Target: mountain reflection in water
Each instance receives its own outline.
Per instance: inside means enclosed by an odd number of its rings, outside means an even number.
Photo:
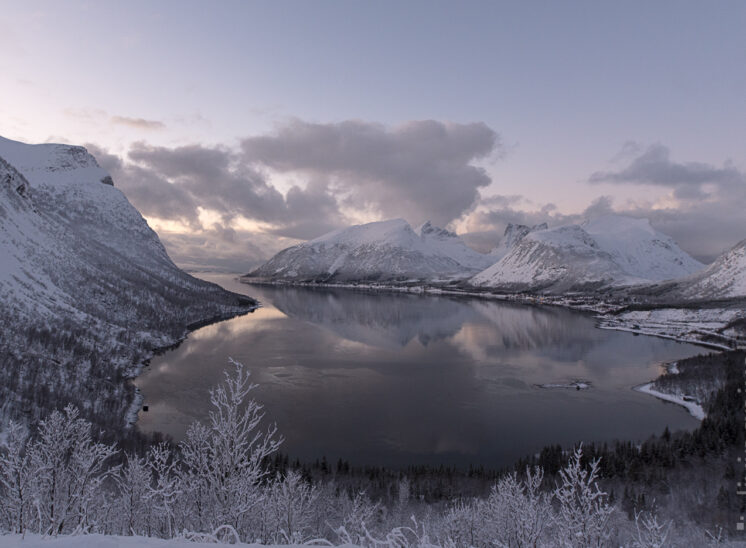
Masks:
[[[192,420],[206,420],[209,409],[208,389],[220,381],[229,356],[246,364],[259,386],[254,393],[286,439],[282,451],[305,460],[344,458],[355,464],[403,465],[410,464],[483,464],[498,468],[551,443],[568,444],[583,440],[643,439],[666,428],[693,428],[698,423],[683,409],[632,391],[631,387],[659,375],[659,363],[699,353],[699,347],[661,339],[596,329],[593,316],[555,307],[530,306],[487,300],[389,293],[368,293],[339,289],[314,289],[241,285],[225,275],[208,278],[231,290],[247,293],[261,300],[263,307],[251,314],[194,331],[180,347],[154,359],[145,373],[137,381],[151,410],[140,414],[140,427],[181,437]],[[591,390],[541,390],[536,384],[568,382],[578,378],[590,381]]]

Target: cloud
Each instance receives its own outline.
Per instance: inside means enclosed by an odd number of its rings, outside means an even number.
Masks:
[[[161,130],[166,128],[166,126],[163,122],[155,120],[149,120],[141,118],[136,118],[120,116],[112,116],[110,120],[112,124],[123,125],[136,129],[145,130]]]
[[[336,197],[332,195],[325,182],[310,181],[305,188],[294,186],[284,195],[268,182],[263,174],[245,162],[241,156],[224,147],[208,147],[197,145],[172,148],[150,146],[144,143],[135,143],[128,152],[129,159],[152,176],[165,179],[174,189],[186,194],[203,208],[217,212],[225,223],[239,217],[270,224],[270,231],[284,236],[303,239],[315,237],[335,228],[346,222],[340,211]]]
[[[583,212],[576,214],[562,214],[552,204],[536,205],[518,196],[494,196],[481,200],[463,223],[466,233],[464,239],[479,250],[487,251],[498,243],[508,222],[530,225],[546,222],[551,226],[576,222],[610,213],[648,218],[656,229],[674,238],[684,250],[703,262],[710,262],[746,236],[746,174],[727,163],[720,167],[700,162],[673,162],[668,148],[660,144],[644,147],[634,143],[627,143],[616,157],[616,161],[625,163],[618,171],[594,172],[588,179],[590,183],[603,183],[651,185],[668,188],[670,192],[658,200],[647,200],[643,192],[639,200],[616,205],[611,196],[597,197]]]
[[[729,165],[719,168],[706,163],[694,162],[678,163],[670,160],[670,150],[662,144],[655,144],[648,147],[633,158],[624,169],[614,172],[596,171],[589,178],[589,182],[594,183],[608,182],[613,183],[628,183],[649,184],[673,187],[680,187],[684,185],[701,185],[707,183],[725,184],[742,183],[746,180],[743,173]],[[633,143],[627,143],[623,150],[623,154],[639,150],[639,146]]]
[[[194,226],[198,217],[198,203],[188,191],[176,185],[171,184],[168,179],[156,171],[133,164],[93,144],[87,144],[86,147],[94,156],[101,167],[110,173],[117,187],[121,189],[132,203],[143,215],[163,219],[178,221]]]
[[[589,178],[590,183],[646,184],[670,188],[670,194],[660,203],[643,203],[626,206],[623,210],[635,215],[648,217],[656,228],[672,236],[688,251],[701,260],[708,262],[746,236],[746,174],[728,161],[721,167],[701,162],[672,162],[670,150],[661,143],[645,147],[629,142],[624,147],[618,158],[627,160],[627,165],[617,171],[593,173]]]
[[[116,155],[94,144],[86,145],[101,166],[111,174],[115,184],[141,213],[160,226],[165,221],[174,221],[187,229],[176,231],[163,227],[158,231],[173,259],[178,263],[193,268],[206,264],[239,272],[246,272],[281,249],[304,239],[312,238],[349,223],[339,209],[339,204],[324,181],[311,180],[303,187],[293,186],[284,195],[268,182],[263,175],[242,159],[242,155],[227,148],[192,145],[172,148],[152,146],[142,142],[132,143],[126,156]],[[246,222],[255,226],[254,230],[245,229]]]
[[[391,128],[378,124],[359,121],[348,121],[332,124],[320,124],[295,120],[279,127],[274,134],[247,138],[242,141],[243,157],[249,163],[265,167],[279,173],[295,173],[308,178],[326,181],[332,194],[343,197],[344,206],[360,210],[372,210],[382,218],[403,217],[415,224],[428,219],[440,225],[446,225],[471,209],[479,197],[478,190],[492,183],[484,169],[471,163],[483,159],[500,150],[499,136],[484,123],[460,124],[432,121],[413,121]]]

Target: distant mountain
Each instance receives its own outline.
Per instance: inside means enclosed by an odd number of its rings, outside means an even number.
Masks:
[[[531,232],[548,229],[548,225],[544,223],[539,224],[532,227],[525,225],[509,223],[505,229],[503,237],[498,245],[488,254],[493,257],[495,262],[501,259],[519,242],[527,235]]]
[[[671,238],[653,229],[647,220],[614,215],[609,215],[578,225],[568,225],[555,228],[531,231],[523,235],[498,262],[473,277],[468,283],[476,286],[494,288],[507,291],[537,291],[559,293],[566,291],[585,291],[678,278],[691,274],[705,267],[680,249]]]
[[[468,248],[456,234],[434,226],[428,222],[419,227],[415,232],[404,219],[395,219],[344,228],[281,251],[267,262],[246,276],[280,281],[303,282],[348,282],[355,281],[378,282],[401,282],[411,280],[447,280],[467,278],[489,265],[495,259]]]
[[[722,255],[704,270],[676,283],[674,291],[687,299],[695,300],[716,299],[739,297],[746,297],[746,239],[740,242],[727,252]]]
[[[125,381],[154,350],[178,341],[192,324],[247,311],[255,302],[192,277],[175,267],[155,233],[83,147],[56,144],[27,145],[0,137],[0,347],[0,428],[7,417],[34,417],[72,401],[99,425],[121,426],[134,398],[134,389]]]

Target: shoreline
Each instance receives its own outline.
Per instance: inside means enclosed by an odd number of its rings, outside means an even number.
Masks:
[[[142,408],[145,397],[138,387],[134,385],[133,381],[142,373],[144,367],[149,366],[150,360],[154,357],[163,354],[180,346],[188,337],[193,332],[204,327],[249,314],[261,307],[261,303],[257,300],[252,298],[255,304],[247,305],[247,309],[231,314],[222,314],[193,322],[187,325],[185,331],[178,339],[171,343],[160,347],[155,348],[148,352],[146,358],[131,366],[132,375],[128,377],[126,382],[134,391],[134,396],[132,401],[124,415],[124,429],[128,430],[136,426],[139,413]]]
[[[658,391],[652,388],[654,381],[634,387],[633,390],[635,391],[652,396],[663,401],[679,405],[687,409],[692,416],[701,422],[707,415],[703,407],[695,401],[688,401],[683,397]]]
[[[419,285],[383,285],[363,283],[323,283],[273,281],[258,279],[248,279],[239,275],[234,278],[237,282],[248,285],[263,285],[277,287],[295,287],[356,290],[366,292],[376,293],[380,291],[421,295],[447,296],[488,299],[534,306],[555,306],[588,313],[593,313],[597,320],[596,328],[620,331],[641,335],[658,337],[683,343],[692,344],[715,350],[725,351],[746,348],[746,341],[716,333],[699,333],[704,337],[717,337],[729,344],[721,344],[691,336],[698,333],[695,326],[691,331],[678,335],[667,332],[682,326],[672,321],[668,324],[661,322],[658,326],[643,330],[634,328],[635,322],[629,321],[627,326],[623,320],[615,320],[615,314],[627,309],[629,304],[614,304],[601,300],[594,299],[584,295],[545,296],[521,294],[495,293],[487,291],[475,291]],[[675,304],[650,304],[650,310],[684,310],[680,302],[679,307]],[[725,328],[729,322],[723,319],[718,327]],[[582,303],[571,302],[575,299],[586,301]]]

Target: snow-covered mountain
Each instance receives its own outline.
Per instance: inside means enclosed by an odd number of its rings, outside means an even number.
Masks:
[[[300,282],[394,281],[464,279],[483,269],[495,260],[491,257],[468,248],[456,234],[434,226],[428,222],[419,227],[416,232],[403,218],[354,226],[338,230],[281,251],[266,263],[248,275],[249,277]]]
[[[135,393],[124,381],[155,348],[172,344],[184,335],[190,324],[246,311],[254,302],[187,275],[172,263],[157,236],[114,184],[111,178],[83,147],[54,144],[27,145],[0,137],[0,333],[0,413],[0,425],[4,416],[19,416],[21,410],[32,415],[73,401],[99,422],[121,425],[125,408],[131,403]]]
[[[738,243],[726,253],[722,255],[703,271],[677,283],[677,293],[687,299],[699,300],[708,299],[719,299],[741,297],[746,297],[746,239]]]
[[[503,258],[509,251],[529,233],[540,230],[545,230],[549,227],[545,222],[531,227],[519,224],[509,223],[505,229],[503,237],[498,245],[488,254],[494,258],[494,263]]]
[[[653,229],[648,220],[615,215],[609,215],[577,225],[570,225],[528,232],[496,263],[473,277],[468,283],[476,286],[496,288],[508,291],[540,291],[553,292],[589,290],[683,277],[702,269],[703,265],[681,250],[671,238]]]

